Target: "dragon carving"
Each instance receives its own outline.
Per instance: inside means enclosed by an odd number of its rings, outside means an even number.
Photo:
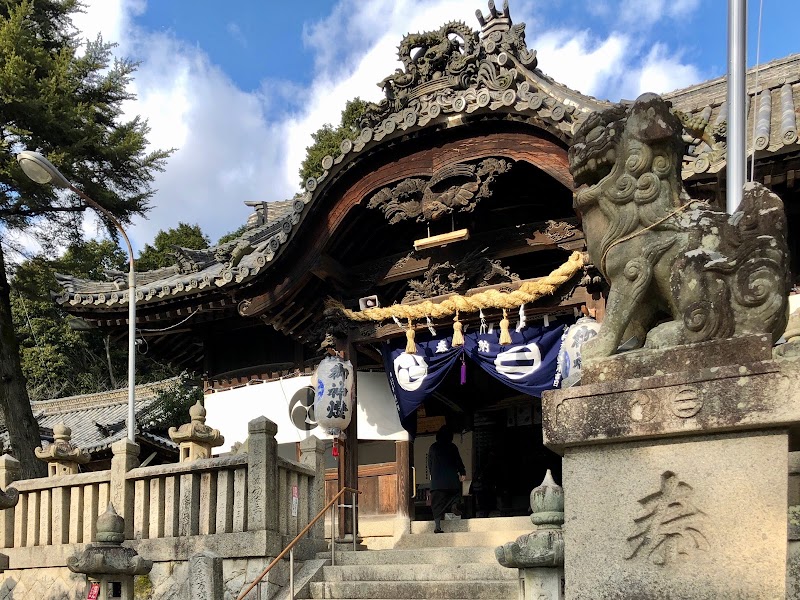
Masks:
[[[369,103],[360,123],[362,127],[376,127],[381,121],[394,113],[400,113],[406,109],[427,112],[435,104],[435,115],[453,105],[461,91],[484,88],[492,93],[483,96],[486,103],[500,100],[499,94],[525,79],[517,65],[534,70],[537,64],[536,51],[528,49],[525,40],[525,23],[512,24],[507,1],[500,12],[490,0],[488,19],[478,10],[476,15],[482,27],[480,33],[459,21],[452,21],[433,31],[405,35],[398,48],[398,57],[403,66],[377,84],[386,96],[378,103]]]
[[[653,94],[645,94],[630,106],[618,106],[590,115],[575,135],[569,154],[570,170],[579,189],[575,197],[575,210],[581,214],[589,256],[610,284],[606,316],[598,335],[581,352],[588,359],[613,355],[623,341],[650,348],[660,348],[750,334],[768,334],[777,341],[786,326],[789,284],[786,220],[782,200],[758,183],[745,186],[742,203],[733,215],[713,210],[707,203],[689,198],[678,175],[683,153],[682,124],[667,101]]]
[[[491,187],[497,175],[508,172],[511,167],[510,161],[494,158],[487,158],[476,164],[462,163],[447,166],[436,172],[430,180],[419,178],[408,178],[395,185],[382,188],[371,197],[368,203],[369,208],[382,210],[391,225],[407,219],[415,219],[419,222],[435,221],[446,215],[457,211],[472,212],[479,201],[492,195]]]
[[[382,80],[378,85],[384,91],[386,98],[378,104],[369,104],[367,113],[373,117],[368,120],[375,121],[374,114],[382,115],[403,110],[416,95],[412,91],[422,84],[432,84],[431,88],[441,88],[453,86],[465,88],[474,70],[473,64],[479,49],[478,34],[463,22],[451,21],[436,31],[405,35],[398,48],[398,57],[404,66]]]

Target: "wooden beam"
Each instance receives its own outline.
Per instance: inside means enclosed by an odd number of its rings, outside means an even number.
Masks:
[[[411,472],[412,463],[411,456],[411,442],[407,441],[396,441],[395,451],[396,467],[397,497],[397,512],[399,516],[413,519],[413,496]]]
[[[315,314],[313,307],[309,307],[305,315],[299,320],[288,330],[288,334],[292,335],[296,331],[298,327],[302,324],[308,319],[314,316]]]
[[[157,331],[137,330],[137,334],[142,337],[149,337],[173,335],[179,333],[185,333],[193,331],[188,327],[183,327],[181,328],[177,328],[171,329],[164,331]]]
[[[332,197],[324,213],[304,230],[304,237],[309,243],[297,247],[297,253],[292,253],[289,266],[273,279],[268,277],[261,281],[259,288],[265,291],[250,298],[250,304],[241,312],[242,316],[258,316],[302,289],[313,275],[310,271],[319,255],[325,252],[329,244],[355,207],[359,206],[371,192],[409,177],[429,176],[449,165],[488,157],[501,156],[516,161],[524,161],[536,167],[560,183],[571,192],[574,188],[573,179],[569,172],[566,147],[562,143],[534,135],[529,131],[493,131],[477,137],[450,140],[405,156],[396,161],[391,161],[352,179],[351,184]],[[290,244],[293,250],[297,244]]]
[[[282,320],[271,320],[271,323],[274,329],[278,331],[286,331],[289,325],[293,319],[303,312],[308,308],[302,305],[284,319]]]
[[[563,231],[561,235],[566,235],[562,239],[556,240],[546,234],[548,222],[539,222],[505,228],[476,235],[467,242],[461,242],[455,247],[438,248],[434,250],[418,252],[413,257],[410,248],[408,253],[401,253],[353,267],[351,280],[368,280],[377,276],[373,284],[377,287],[398,281],[406,280],[423,274],[432,266],[434,256],[437,261],[457,260],[467,253],[490,247],[492,251],[486,253],[487,258],[500,259],[544,250],[561,249],[570,251],[584,247],[584,233],[577,228],[578,218],[567,218],[559,221],[575,227],[572,231]]]
[[[356,349],[360,352],[367,355],[376,360],[379,364],[383,364],[383,358],[380,352],[374,349],[371,345],[367,344],[359,344]]]
[[[348,275],[348,271],[336,260],[326,254],[322,254],[317,259],[311,270],[312,273],[324,281],[333,282],[343,287],[349,287],[353,279]]]

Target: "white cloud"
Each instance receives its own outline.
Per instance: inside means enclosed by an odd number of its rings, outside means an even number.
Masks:
[[[604,39],[593,38],[588,31],[554,30],[541,34],[528,43],[536,49],[540,68],[556,80],[586,94],[597,96],[613,93],[620,77],[626,66],[625,62],[630,40],[627,36],[615,33]]]
[[[101,33],[105,41],[118,43],[120,52],[123,56],[127,52],[128,48],[126,44],[131,26],[131,19],[135,16],[143,13],[146,9],[146,0],[83,0],[84,10],[72,16],[73,25],[80,31],[84,39],[94,40]]]
[[[681,56],[670,55],[668,49],[662,44],[655,44],[648,54],[640,68],[632,73],[629,82],[629,86],[637,91],[631,97],[647,92],[664,93],[678,89],[699,82],[702,78],[696,66],[681,61]]]
[[[640,29],[647,29],[666,17],[677,21],[684,20],[699,7],[700,0],[648,0],[644,2],[640,0],[622,0],[617,12],[624,24]]]
[[[235,41],[241,46],[246,47],[247,45],[247,40],[245,35],[241,28],[237,23],[233,22],[229,22],[226,26],[226,30]]]
[[[346,101],[356,96],[376,101],[382,94],[375,84],[400,66],[396,59],[396,46],[406,33],[436,29],[450,20],[461,20],[471,27],[477,27],[474,3],[461,0],[375,0],[369,1],[341,0],[324,19],[305,28],[304,41],[315,57],[315,72],[310,86],[266,78],[258,90],[245,93],[198,47],[180,42],[171,32],[142,31],[133,24],[132,15],[147,9],[143,0],[93,0],[75,23],[90,38],[101,29],[106,40],[120,42],[120,53],[142,61],[133,85],[139,99],[126,108],[149,119],[152,130],[149,139],[154,148],[176,148],[164,173],[158,174],[154,185],[158,189],[148,220],[137,220],[132,231],[136,249],[151,241],[157,230],[175,226],[180,221],[198,223],[213,240],[244,223],[250,210],[241,203],[246,200],[276,200],[291,197],[298,189],[298,170],[313,132],[325,123],[337,123]],[[541,68],[553,78],[585,93],[618,99],[622,95],[635,95],[645,89],[668,90],[697,80],[697,69],[669,55],[665,47],[646,48],[635,32],[610,32],[603,36],[588,31],[563,28],[535,31],[528,29],[528,46],[537,49]],[[657,19],[670,18],[677,6],[690,11],[698,0],[677,0],[668,6],[664,0],[657,0]],[[514,21],[535,24],[533,3],[528,0],[514,1]]]

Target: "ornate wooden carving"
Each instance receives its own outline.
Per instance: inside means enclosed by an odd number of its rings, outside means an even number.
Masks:
[[[409,177],[395,185],[382,188],[372,196],[368,203],[369,208],[382,210],[391,225],[407,219],[415,219],[419,222],[437,220],[446,215],[455,212],[472,212],[479,201],[492,195],[491,186],[497,175],[508,172],[511,167],[510,161],[493,157],[484,159],[476,164],[462,163],[447,165],[436,171],[429,180],[417,177]]]
[[[578,232],[576,227],[568,222],[549,220],[547,223],[547,227],[544,233],[551,238],[554,243],[570,238]]]
[[[469,289],[502,283],[519,281],[520,277],[502,265],[499,260],[494,260],[473,253],[454,264],[449,261],[434,264],[426,272],[422,280],[410,280],[409,289],[403,298],[403,302],[414,301],[450,293],[462,293]]]
[[[456,140],[410,154],[397,162],[385,164],[357,179],[339,197],[332,199],[332,205],[323,218],[318,220],[307,234],[312,243],[294,248],[293,265],[285,271],[276,272],[274,278],[263,281],[262,293],[251,296],[251,302],[241,314],[245,316],[256,316],[283,301],[308,283],[311,269],[318,255],[323,252],[333,233],[345,219],[350,211],[367,197],[374,190],[391,184],[404,177],[422,177],[433,174],[445,165],[492,157],[502,156],[514,161],[524,160],[537,167],[560,182],[569,190],[573,190],[573,183],[567,167],[566,152],[554,142],[544,138],[536,137],[527,132],[495,132],[476,138]]]

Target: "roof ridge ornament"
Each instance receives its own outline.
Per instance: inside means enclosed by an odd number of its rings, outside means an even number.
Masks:
[[[377,84],[385,92],[385,98],[377,104],[369,104],[362,120],[362,127],[369,132],[369,140],[377,139],[393,132],[398,127],[405,128],[426,123],[444,112],[470,112],[491,104],[490,108],[509,107],[530,95],[528,87],[516,91],[514,83],[524,85],[525,76],[521,70],[537,68],[536,52],[528,49],[525,40],[525,23],[513,24],[506,0],[502,11],[498,11],[490,0],[488,19],[479,11],[475,12],[482,27],[480,34],[461,21],[450,21],[437,30],[405,35],[398,47],[398,57],[403,66]],[[358,144],[358,139],[349,143],[346,154]],[[561,121],[564,113],[554,120]],[[540,100],[534,110],[541,106]]]
[[[525,40],[525,22],[514,25],[510,15],[508,0],[504,0],[502,11],[498,12],[493,0],[489,0],[488,4],[489,10],[489,18],[485,17],[480,10],[476,10],[476,16],[481,26],[480,37],[484,47],[489,54],[498,54],[498,62],[503,61],[499,55],[504,52],[512,52],[522,64],[530,69],[535,69],[538,63],[535,50],[528,50]]]

